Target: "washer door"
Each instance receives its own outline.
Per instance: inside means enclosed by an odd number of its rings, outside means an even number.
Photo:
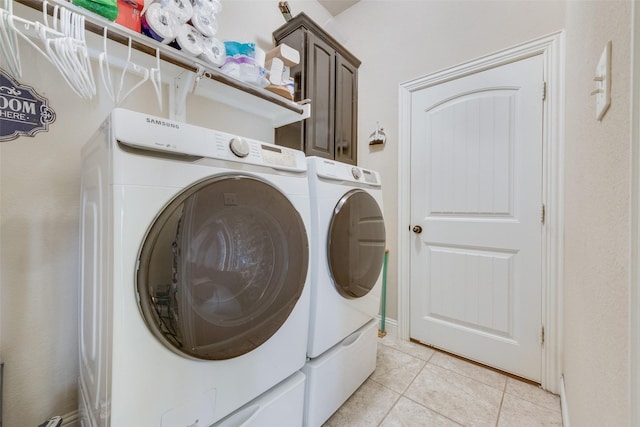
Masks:
[[[141,248],[136,283],[141,311],[150,330],[163,344],[176,353],[192,358],[211,360],[221,360],[236,357],[251,351],[267,341],[286,321],[301,295],[306,281],[308,262],[308,239],[302,218],[287,198],[276,188],[258,179],[241,175],[225,175],[201,181],[183,191],[160,213],[149,230]]]
[[[328,259],[331,273],[336,289],[345,298],[358,298],[367,295],[375,285],[379,277],[382,266],[385,249],[385,229],[383,217],[378,204],[371,195],[362,190],[353,190],[343,196],[335,207],[329,228],[328,245]]]

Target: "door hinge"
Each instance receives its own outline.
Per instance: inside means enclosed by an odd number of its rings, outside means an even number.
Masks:
[[[547,88],[547,82],[545,81],[542,86],[542,100],[544,101],[546,100]]]
[[[545,341],[545,330],[543,325],[541,328],[541,334],[540,339],[541,345],[544,345]]]
[[[546,216],[546,209],[545,204],[542,204],[541,207],[541,224],[545,224]]]

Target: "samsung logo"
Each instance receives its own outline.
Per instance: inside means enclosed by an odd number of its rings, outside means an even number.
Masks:
[[[177,129],[181,128],[178,124],[155,119],[147,117],[146,120],[147,123],[155,125],[167,127]]]

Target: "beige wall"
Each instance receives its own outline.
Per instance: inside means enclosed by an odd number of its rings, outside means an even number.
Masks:
[[[629,425],[628,374],[628,296],[630,151],[630,74],[631,2],[581,2],[567,2],[567,64],[565,186],[564,373],[572,425],[581,426],[613,425],[618,426]],[[607,40],[612,40],[612,105],[602,122],[596,122],[594,100],[590,93],[594,87],[594,69]]]

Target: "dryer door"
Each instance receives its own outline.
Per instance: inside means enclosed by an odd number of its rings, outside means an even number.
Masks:
[[[329,228],[328,249],[328,260],[332,277],[337,291],[345,298],[358,298],[367,295],[378,281],[382,266],[385,248],[385,228],[382,214],[376,201],[371,195],[362,190],[353,190],[343,196],[335,207]]]
[[[141,248],[136,283],[141,311],[150,330],[166,346],[177,353],[191,358],[217,360],[233,358],[251,351],[267,341],[285,322],[301,295],[306,281],[308,262],[308,240],[303,220],[286,196],[266,182],[243,175],[226,175],[204,180],[185,190],[170,202],[151,226]]]

